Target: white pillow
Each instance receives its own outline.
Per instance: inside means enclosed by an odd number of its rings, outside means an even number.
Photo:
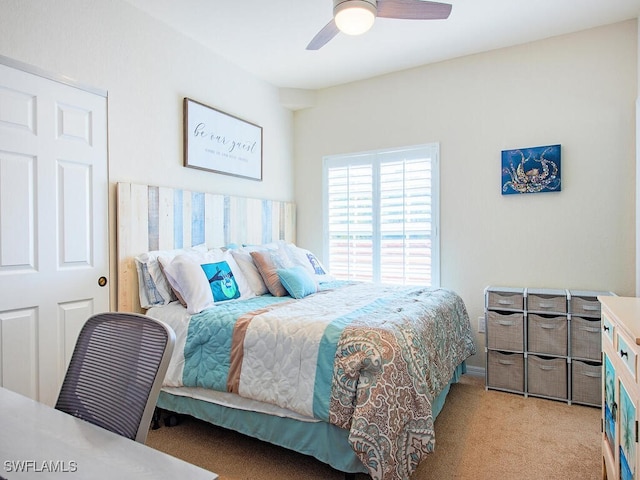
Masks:
[[[194,314],[213,306],[213,297],[205,275],[199,263],[187,255],[179,255],[165,264],[165,259],[161,256],[161,261],[166,275],[169,282],[174,289],[181,300],[185,302],[188,313]]]
[[[142,308],[150,308],[154,306],[161,306],[177,300],[163,272],[159,259],[161,256],[170,261],[178,255],[190,252],[206,253],[207,249],[206,244],[202,244],[188,248],[168,250],[157,250],[144,253],[139,255],[134,259],[138,275],[139,297]]]
[[[332,276],[317,257],[310,251],[299,247],[292,243],[286,244],[286,249],[294,265],[298,265],[304,267],[313,277],[318,282],[326,282],[335,280],[335,277]]]
[[[223,252],[218,249],[214,249],[204,253],[197,254],[193,252],[179,255],[171,260],[160,256],[160,261],[163,266],[165,274],[170,284],[185,302],[188,313],[194,314],[211,307],[216,303],[210,283],[202,266],[224,262],[228,265],[237,286],[239,295],[233,298],[248,298],[255,295],[238,265],[229,251]]]
[[[268,289],[249,252],[239,249],[233,249],[231,252],[234,259],[236,261],[243,273],[255,295],[260,296],[269,293]]]
[[[278,262],[281,268],[289,268],[294,266],[297,264],[291,254],[289,250],[287,242],[283,240],[278,240],[276,241],[259,245],[247,245],[242,248],[243,251],[251,253],[257,251],[261,252],[266,251],[270,252],[273,257],[278,259]]]

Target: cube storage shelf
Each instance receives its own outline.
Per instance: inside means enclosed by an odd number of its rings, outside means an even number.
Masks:
[[[601,308],[597,296],[615,295],[610,292],[587,291],[560,289],[542,289],[488,286],[485,290],[486,379],[486,388],[574,403],[600,407],[602,403],[601,395],[602,385]]]

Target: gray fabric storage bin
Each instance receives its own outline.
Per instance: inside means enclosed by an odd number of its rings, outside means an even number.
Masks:
[[[558,313],[567,313],[567,298],[566,294],[546,294],[533,292],[528,294],[527,299],[527,311]]]
[[[572,296],[570,302],[570,312],[575,315],[579,315],[585,317],[600,318],[601,311],[601,307],[600,303],[596,297]]]
[[[532,355],[528,355],[527,360],[527,376],[528,394],[537,395],[561,399],[568,399],[567,391],[568,389],[567,380],[567,360],[564,358],[549,358]]]
[[[489,290],[488,293],[487,306],[489,309],[502,310],[524,310],[524,295],[522,291],[493,291]]]
[[[507,312],[489,311],[487,322],[487,346],[491,349],[518,351],[522,352],[524,349],[524,314],[517,312]]]
[[[572,365],[572,381],[571,398],[572,402],[600,406],[602,402],[601,392],[602,386],[602,364],[591,362],[585,362],[578,360],[573,360]]]
[[[566,356],[568,352],[568,324],[566,316],[546,316],[530,313],[527,320],[528,326],[528,351],[548,355],[559,355]]]
[[[524,354],[493,351],[489,351],[488,356],[487,386],[490,387],[511,390],[519,392],[524,392]]]
[[[588,359],[596,361],[601,361],[601,323],[600,319],[592,319],[572,316],[571,321],[571,356],[574,358]]]

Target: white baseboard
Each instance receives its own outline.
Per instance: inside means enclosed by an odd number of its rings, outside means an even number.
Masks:
[[[466,374],[471,376],[478,377],[485,377],[485,368],[477,366],[471,366],[467,365],[466,370]]]

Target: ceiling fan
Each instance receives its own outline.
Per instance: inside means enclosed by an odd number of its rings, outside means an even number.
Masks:
[[[366,32],[373,24],[376,17],[399,19],[413,19],[418,20],[445,19],[449,17],[452,8],[450,4],[420,0],[333,0],[334,6],[334,17],[311,41],[305,49],[310,50],[318,50],[327,43],[341,31],[348,34],[355,35]]]

